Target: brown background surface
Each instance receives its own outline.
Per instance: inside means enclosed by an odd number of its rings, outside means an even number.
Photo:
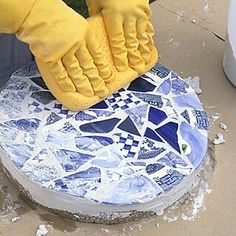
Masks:
[[[236,187],[235,183],[236,169],[236,153],[235,155],[236,143],[235,139],[236,133],[236,89],[228,81],[224,74],[222,66],[222,60],[224,49],[224,42],[221,38],[225,38],[228,3],[228,0],[160,0],[152,4],[153,14],[153,20],[156,31],[156,35],[155,39],[161,56],[160,63],[167,66],[180,74],[183,78],[198,75],[201,79],[201,85],[203,93],[200,97],[210,117],[215,112],[221,113],[221,117],[212,125],[209,136],[211,141],[219,130],[225,135],[226,143],[215,148],[217,162],[214,174],[210,181],[209,185],[213,192],[205,197],[204,202],[207,209],[201,209],[197,217],[194,221],[186,221],[180,220],[169,223],[156,217],[126,224],[111,226],[76,223],[51,214],[28,203],[22,200],[18,193],[2,174],[1,182],[6,184],[9,192],[14,201],[18,201],[21,207],[17,210],[6,217],[0,217],[0,235],[9,236],[30,236],[35,234],[39,224],[49,224],[53,226],[48,235],[58,236],[63,235],[79,236],[86,235],[143,235],[147,236],[158,235],[172,236],[203,235],[230,236],[236,235],[236,215],[235,217],[236,206],[235,202],[236,196]],[[228,132],[221,131],[218,126],[221,121],[228,125]],[[12,224],[11,219],[16,216],[22,217],[16,222]],[[209,1],[209,12],[204,13],[204,8]],[[179,18],[178,15],[184,15]]]

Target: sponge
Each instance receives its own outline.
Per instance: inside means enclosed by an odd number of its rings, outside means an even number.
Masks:
[[[108,97],[109,96],[120,89],[126,86],[140,75],[137,72],[130,68],[122,72],[118,72],[114,64],[110,47],[106,28],[101,14],[100,13],[88,18],[90,30],[92,30],[96,37],[97,43],[99,43],[103,50],[105,59],[112,67],[114,75],[112,80],[106,81],[106,85],[109,91]],[[45,82],[49,89],[56,98],[67,108],[73,111],[79,111],[87,109],[94,105],[102,100],[100,97],[96,96],[88,97],[81,94],[77,92],[65,92],[61,90],[61,89],[53,79],[53,77],[47,64],[36,58],[36,62],[38,66],[42,76]],[[158,53],[154,45],[151,51],[150,62],[146,66],[144,73],[151,69],[156,63],[158,58]]]

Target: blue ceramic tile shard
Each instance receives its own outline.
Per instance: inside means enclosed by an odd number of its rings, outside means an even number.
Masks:
[[[46,90],[48,90],[48,88],[43,79],[41,78],[43,77],[38,77],[36,78],[31,78],[32,81],[36,84],[42,88]]]
[[[90,108],[91,109],[107,109],[108,107],[108,106],[105,101],[101,101],[103,102],[100,102]]]
[[[183,139],[190,145],[191,149],[191,153],[188,155],[187,156],[189,160],[195,168],[198,168],[202,160],[202,156],[205,156],[206,154],[207,147],[208,141],[207,143],[207,138],[201,134],[198,130],[193,128],[187,123],[183,122],[180,126],[180,132],[182,136]]]
[[[209,121],[207,115],[208,114],[204,111],[200,110],[194,110],[193,114],[195,115],[196,119],[196,127],[199,129],[208,130],[209,128]]]
[[[113,119],[109,119],[95,122],[84,124],[80,126],[80,130],[84,132],[91,133],[108,133],[112,131],[120,120],[121,119],[115,118],[111,118]]]
[[[28,83],[24,81],[18,80],[20,79],[15,79],[14,84],[12,83],[10,83],[7,87],[8,90],[22,90],[27,88],[28,87]]]
[[[151,69],[151,70],[150,72],[155,75],[156,75],[161,78],[163,78],[167,77],[170,73],[171,71],[167,68],[158,63]]]
[[[69,122],[65,122],[64,126],[57,131],[59,131],[66,134],[80,134],[80,132]]]
[[[166,166],[156,163],[152,164],[149,164],[146,168],[146,172],[149,174],[153,174],[164,168]]]
[[[162,139],[158,136],[156,132],[149,128],[147,128],[144,135],[145,137],[149,138],[158,142],[162,142]]]
[[[181,152],[180,149],[178,141],[178,137],[177,133],[178,129],[178,124],[177,124],[173,122],[170,122],[166,124],[157,129],[156,130],[157,133],[171,145],[174,149],[180,153]]]
[[[106,146],[108,146],[114,143],[114,142],[111,138],[107,137],[99,136],[82,136],[80,137],[76,137],[75,140],[77,148],[81,150],[88,151],[95,151],[100,149]]]
[[[15,144],[11,145],[4,145],[3,148],[11,155],[10,157],[13,162],[18,169],[21,169],[24,165],[25,163],[32,155],[33,148],[31,146],[22,144]]]
[[[163,101],[160,95],[151,94],[147,93],[133,93],[135,96],[152,106],[159,108],[163,107]]]
[[[179,172],[174,170],[171,170],[169,173],[164,176],[160,178],[155,177],[154,179],[157,183],[157,184],[161,186],[161,187],[165,192],[169,191],[181,182],[185,176]]]
[[[50,125],[53,124],[62,119],[62,117],[58,115],[54,112],[53,112],[47,117],[46,121],[46,125]]]
[[[136,154],[138,150],[139,140],[138,138],[130,134],[124,132],[122,133],[118,133],[114,134],[114,139],[118,145],[121,151],[122,155],[126,158],[133,158]]]
[[[97,180],[101,178],[101,172],[99,168],[95,167],[92,167],[84,171],[82,171],[68,176],[64,178],[68,180],[70,180],[81,179],[82,181],[86,180],[87,181],[91,181],[95,179],[97,179]]]
[[[96,119],[96,117],[88,114],[83,111],[79,112],[75,115],[75,120],[78,121],[90,121]]]
[[[164,81],[160,86],[157,91],[165,95],[168,95],[171,91],[172,86],[171,85],[171,81],[172,80],[168,79]]]
[[[186,89],[189,88],[189,84],[181,79],[177,78],[173,80],[172,81],[172,89],[173,89],[175,94],[187,93]]]
[[[202,107],[202,106],[196,94],[192,93],[187,93],[189,94],[180,95],[176,97],[173,98],[174,101],[177,106],[187,108],[201,109]]]
[[[140,175],[142,176],[138,176],[126,179],[126,180],[119,183],[118,184],[115,188],[111,197],[107,199],[106,199],[105,203],[110,204],[117,204],[121,205],[126,204],[132,204],[137,202],[137,197],[139,196],[140,201],[145,201],[145,199],[148,199],[153,198],[158,195],[162,193],[161,189],[154,185],[149,179],[144,176]]]
[[[125,121],[121,123],[118,127],[119,129],[129,133],[132,134],[140,136],[140,134],[137,128],[134,123],[129,116],[125,119]]]
[[[129,91],[144,92],[148,92],[155,91],[153,90],[157,87],[154,84],[150,83],[146,80],[140,77],[139,78],[135,80],[129,85],[128,89]]]
[[[138,127],[141,131],[144,124],[144,121],[147,115],[148,105],[140,105],[142,106],[138,106],[134,108],[128,109],[125,110],[125,113],[130,117],[137,127],[137,129]]]
[[[187,165],[187,163],[178,155],[172,152],[170,152],[163,157],[158,160],[159,163],[175,168],[177,168],[178,165],[184,167],[188,166]]]
[[[167,117],[166,113],[156,108],[150,107],[148,118],[149,121],[156,125],[158,125],[166,119]]]
[[[44,105],[46,105],[50,103],[55,100],[57,99],[49,92],[47,91],[40,91],[38,92],[33,92],[31,95],[32,99],[33,98],[40,103]]]
[[[184,117],[187,122],[190,123],[190,118],[189,114],[187,110],[185,110],[185,111],[181,113],[182,117]]]
[[[15,130],[14,130],[10,127],[0,123],[0,139],[5,141],[9,140],[13,141],[17,139],[16,138],[19,132],[18,132]]]
[[[34,118],[30,118],[28,119],[24,119],[12,120],[4,122],[4,124],[10,127],[15,128],[21,131],[30,132],[35,132],[38,128],[40,125],[41,120]]]
[[[95,157],[92,155],[87,154],[63,149],[58,149],[60,150],[54,150],[53,153],[55,157],[59,162],[65,170],[67,172],[72,172],[76,171],[79,167],[93,158]]]
[[[94,112],[98,118],[101,117],[108,117],[114,114],[115,112],[114,111],[102,110],[92,110],[93,114]]]

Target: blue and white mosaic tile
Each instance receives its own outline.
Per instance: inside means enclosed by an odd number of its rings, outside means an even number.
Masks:
[[[125,88],[120,90],[110,97],[88,109],[80,112],[71,112],[59,104],[47,88],[40,75],[35,64],[31,64],[14,73],[5,89],[0,95],[0,141],[1,147],[7,154],[17,169],[31,180],[46,188],[99,203],[126,205],[147,202],[173,189],[200,166],[205,156],[207,148],[207,141],[208,119],[197,96],[191,87],[175,73],[159,64]]]

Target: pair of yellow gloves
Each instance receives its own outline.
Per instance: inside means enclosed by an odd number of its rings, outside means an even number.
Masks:
[[[87,0],[91,20],[87,20],[67,6],[60,0],[0,0],[0,32],[5,33],[15,33],[18,39],[28,44],[35,57],[40,70],[45,81],[51,91],[58,100],[69,109],[74,110],[81,110],[89,107],[131,81],[139,74],[143,73],[153,65],[157,59],[157,53],[154,46],[153,37],[154,32],[151,22],[151,9],[150,11],[148,0]],[[119,73],[124,77],[128,77],[122,82],[115,82],[122,79]],[[108,39],[108,47],[103,43]],[[100,26],[104,24],[104,29]],[[112,56],[112,60],[108,58]],[[131,68],[135,73],[131,72]]]

